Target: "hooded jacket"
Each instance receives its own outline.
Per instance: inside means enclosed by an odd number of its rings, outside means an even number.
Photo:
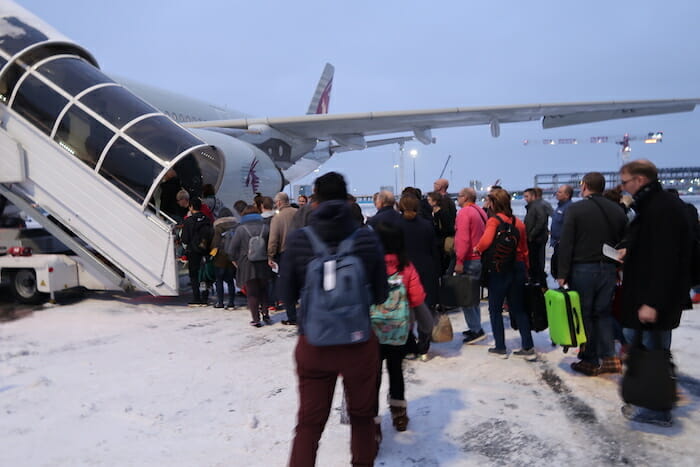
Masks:
[[[280,264],[280,274],[277,282],[278,292],[282,301],[286,303],[296,303],[304,286],[307,265],[314,257],[313,246],[302,229],[289,233],[285,251]],[[310,226],[331,251],[335,251],[342,241],[360,227],[353,219],[348,204],[345,200],[332,200],[320,203],[313,211],[310,218]],[[375,233],[369,229],[361,228],[355,237],[354,254],[360,258],[365,268],[366,279],[372,291],[372,303],[377,304],[383,303],[389,295],[383,249]],[[298,310],[299,333],[303,335],[304,307]]]

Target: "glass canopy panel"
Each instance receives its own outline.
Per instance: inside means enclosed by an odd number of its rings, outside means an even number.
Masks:
[[[142,204],[150,188],[164,167],[120,137],[110,148],[98,173],[140,204]]]
[[[13,109],[23,116],[36,127],[46,134],[50,135],[56,119],[61,111],[67,105],[67,100],[34,76],[28,76],[22,83],[16,95],[12,105]]]
[[[106,83],[114,83],[114,81],[106,76],[95,67],[83,60],[77,57],[63,57],[48,62],[38,68],[38,71],[52,81],[71,95],[75,95],[88,88],[97,84]]]
[[[80,159],[92,168],[95,168],[102,152],[109,140],[113,137],[114,133],[78,107],[74,105],[65,114],[58,127],[54,138],[57,143],[65,149]]]
[[[126,134],[131,137],[150,150],[157,156],[164,161],[169,161],[190,148],[203,144],[203,142],[176,124],[166,117],[161,115],[148,118],[136,123],[126,131]]]
[[[88,106],[116,127],[121,128],[127,123],[142,115],[159,112],[155,108],[143,101],[121,86],[107,86],[98,88],[81,97],[80,101]]]

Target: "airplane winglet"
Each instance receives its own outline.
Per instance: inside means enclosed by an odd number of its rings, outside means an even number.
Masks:
[[[328,112],[334,72],[334,67],[330,63],[326,63],[309,106],[307,113],[307,115],[318,114],[327,114]]]

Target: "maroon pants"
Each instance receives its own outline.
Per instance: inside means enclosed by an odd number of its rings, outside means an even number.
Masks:
[[[352,466],[373,466],[377,452],[376,429],[374,418],[377,414],[377,379],[380,372],[379,344],[373,333],[371,338],[367,342],[350,345],[319,347],[309,344],[304,336],[300,334],[295,352],[297,367],[299,397],[300,401],[297,419],[296,433],[293,443],[289,467],[305,467],[314,466],[319,442],[330,412],[337,376],[342,374],[351,426],[351,442]]]

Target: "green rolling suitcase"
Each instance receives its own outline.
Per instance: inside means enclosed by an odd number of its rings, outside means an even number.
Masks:
[[[579,295],[576,291],[561,289],[549,289],[545,294],[545,300],[550,337],[553,343],[563,346],[564,352],[567,352],[569,347],[577,347],[583,344],[587,341],[584,328]]]

